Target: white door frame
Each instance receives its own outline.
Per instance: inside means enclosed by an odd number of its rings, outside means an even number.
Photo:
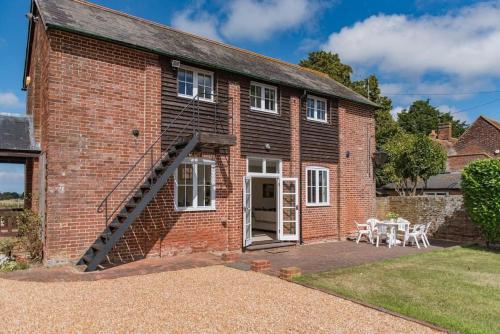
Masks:
[[[299,185],[298,178],[288,178],[280,177],[280,186],[279,203],[280,201],[279,210],[279,228],[278,239],[284,241],[299,241],[299,230],[300,226],[299,221]],[[295,209],[295,216],[294,220],[295,224],[295,234],[284,234],[284,230],[283,225],[284,224],[283,211],[286,208],[291,208]],[[291,193],[285,193],[285,189],[283,185],[284,181],[291,181],[295,183],[295,192]],[[294,207],[288,207],[284,206],[283,199],[284,195],[294,195]]]
[[[244,176],[243,179],[243,239],[243,247],[251,246],[252,241],[252,176]]]

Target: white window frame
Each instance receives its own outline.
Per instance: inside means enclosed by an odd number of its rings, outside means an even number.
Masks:
[[[188,207],[178,207],[178,169],[176,169],[174,176],[174,203],[175,211],[205,211],[216,210],[216,167],[215,169],[216,164],[215,161],[201,158],[186,158],[182,164],[193,164],[193,205]],[[198,206],[198,174],[197,176],[198,170],[197,165],[211,165],[211,206]]]
[[[264,112],[274,114],[278,114],[278,91],[276,86],[273,86],[260,83],[251,81],[250,85],[249,94],[249,98],[251,99],[251,87],[252,85],[261,87],[261,108],[253,107],[251,105],[251,101],[250,102],[251,110],[254,111]],[[266,109],[265,106],[265,88],[270,89],[274,91],[275,98],[274,105],[274,110]]]
[[[330,206],[330,188],[329,169],[325,167],[317,166],[310,166],[306,168],[306,182],[305,186],[306,194],[306,207],[321,207]],[[327,191],[326,198],[326,202],[319,202],[319,180],[318,176],[320,171],[326,171],[327,184],[326,185]],[[309,171],[314,171],[316,174],[316,184],[314,185],[316,198],[316,202],[310,202],[309,197],[309,181],[308,179]]]
[[[246,162],[246,166],[247,176],[269,177],[279,177],[282,173],[282,161],[279,159],[272,158],[252,157],[248,157]],[[251,160],[262,160],[262,172],[250,172],[249,169],[249,161]],[[267,167],[267,161],[274,161],[278,163],[277,173],[268,173],[266,169]]]
[[[327,99],[315,96],[309,95],[308,95],[306,100],[306,112],[307,120],[323,123],[328,123],[328,103]],[[318,118],[318,110],[317,106],[319,100],[325,103],[325,119],[322,119]],[[308,100],[310,99],[314,100],[314,112],[313,110],[314,116],[310,117],[308,113]]]
[[[178,97],[191,99],[198,95],[198,75],[200,74],[207,75],[211,77],[211,95],[210,99],[199,97],[199,101],[210,102],[214,102],[214,73],[210,71],[203,70],[196,68],[182,65],[178,70],[176,76],[176,83],[177,95]],[[180,70],[190,71],[193,72],[193,95],[183,94],[179,93],[179,80],[178,76]]]

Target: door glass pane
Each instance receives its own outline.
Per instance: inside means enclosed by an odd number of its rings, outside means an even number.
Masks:
[[[297,198],[296,189],[297,185],[295,180],[283,180],[282,206],[281,210],[282,230],[282,235],[287,237],[290,241],[290,237],[295,238],[296,231],[297,227]]]
[[[244,211],[245,217],[245,240],[250,240],[251,238],[251,188],[251,184],[250,179],[245,179],[245,213]]]
[[[248,172],[258,173],[262,173],[263,171],[263,160],[261,159],[249,159],[248,162]]]

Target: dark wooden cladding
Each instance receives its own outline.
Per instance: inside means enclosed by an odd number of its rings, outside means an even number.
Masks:
[[[190,103],[190,99],[178,97],[177,92],[177,78],[176,73],[171,66],[171,59],[167,58],[163,58],[161,62],[162,73],[161,78],[161,93],[162,97],[161,104],[161,129],[163,133],[170,124],[167,132],[162,139],[162,148],[164,149],[179,135],[186,135],[193,132],[193,127],[198,125],[197,118],[192,121],[193,113],[192,105],[182,112],[183,109]],[[185,65],[206,70],[214,73],[214,93],[216,96],[217,103],[199,101],[199,130],[207,132],[214,132],[215,127],[217,127],[217,133],[226,134],[230,132],[230,119],[231,101],[228,100],[228,83],[230,76],[226,73],[193,65],[187,64]]]
[[[327,123],[323,123],[307,120],[306,99],[303,99],[301,105],[301,148],[302,160],[307,161],[330,162],[338,163],[339,153],[339,130],[338,107],[338,99],[327,98],[328,121]]]
[[[291,90],[284,87],[278,87],[278,114],[250,110],[250,84],[251,80],[239,79],[240,86],[241,114],[240,126],[241,138],[241,151],[242,155],[251,156],[270,156],[284,160],[290,160],[290,102]],[[266,150],[265,145],[270,144],[270,150]]]

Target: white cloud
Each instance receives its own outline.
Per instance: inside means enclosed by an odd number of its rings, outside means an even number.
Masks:
[[[453,117],[453,118],[457,119],[461,121],[464,121],[470,124],[470,119],[466,113],[458,110],[456,107],[454,107],[447,105],[440,105],[437,107],[441,112],[446,113],[450,113]]]
[[[172,26],[180,30],[202,36],[212,39],[217,40],[221,40],[221,38],[217,31],[218,26],[218,22],[217,17],[206,12],[202,10],[198,6],[186,9],[180,12],[175,13],[172,22]]]
[[[0,92],[0,108],[19,108],[23,106],[22,102],[17,95],[11,92]]]
[[[343,61],[354,65],[369,66],[377,67],[382,72],[393,74],[421,75],[436,71],[454,76],[464,77],[491,76],[500,77],[500,62],[498,61],[500,53],[500,1],[495,1],[462,8],[440,16],[428,16],[414,17],[403,15],[390,15],[380,14],[356,23],[352,26],[343,28],[340,32],[331,34],[322,48],[339,53]]]
[[[404,109],[408,109],[401,106],[396,106],[398,107],[393,108],[390,113],[391,113],[392,117],[396,120],[397,120],[397,115],[403,111]]]
[[[319,8],[323,6],[319,1],[311,0],[236,0],[231,2],[227,6],[227,20],[222,24],[221,29],[223,35],[230,39],[243,39],[255,41],[263,41],[273,38],[275,33],[290,29],[294,29],[306,23],[309,18],[314,17]]]

